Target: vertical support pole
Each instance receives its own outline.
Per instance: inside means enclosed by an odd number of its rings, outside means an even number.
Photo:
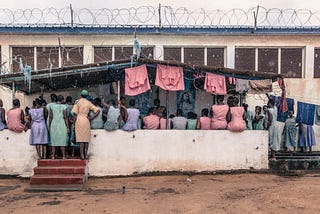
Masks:
[[[12,81],[12,100],[15,99],[15,91],[16,93],[15,86],[15,81]]]
[[[71,23],[71,27],[73,30],[73,13],[72,4],[70,4],[70,9]]]
[[[167,89],[166,94],[166,129],[168,129],[169,125],[169,107],[168,109],[169,105],[168,107],[168,100],[169,92]]]
[[[159,20],[159,28],[161,28],[161,23],[162,25],[161,20],[161,4],[159,4],[158,12]]]
[[[120,99],[120,82],[118,79],[117,86],[117,96],[119,102]]]

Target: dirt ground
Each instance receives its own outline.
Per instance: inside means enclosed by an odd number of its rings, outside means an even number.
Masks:
[[[168,213],[291,213],[320,213],[320,175],[306,175],[302,177],[282,177],[270,174],[230,174],[226,175],[196,175],[192,176],[182,175],[137,177],[115,178],[89,178],[84,190],[80,192],[24,192],[24,188],[28,185],[28,179],[0,179],[0,213],[69,213]],[[125,193],[122,193],[122,186],[126,186]]]

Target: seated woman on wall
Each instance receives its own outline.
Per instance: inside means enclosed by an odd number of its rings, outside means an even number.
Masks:
[[[245,120],[246,116],[245,112],[244,107],[238,106],[239,102],[239,99],[236,97],[232,97],[232,99],[230,103],[230,110],[228,111],[227,118],[228,123],[227,128],[228,130],[236,132],[240,132],[245,130],[246,128],[246,124]]]
[[[7,113],[7,120],[8,118],[7,125],[9,130],[20,133],[23,131],[27,131],[27,127],[23,124],[25,124],[24,117],[24,113],[22,109],[20,109],[20,103],[19,99],[14,99],[13,102],[13,108],[9,109]]]
[[[131,99],[129,102],[129,108],[127,108],[127,116],[128,114],[127,120],[125,124],[122,128],[123,130],[128,131],[134,131],[138,129],[139,128],[138,124],[140,115],[140,111],[136,108],[135,107],[135,99]]]
[[[193,112],[188,112],[187,115],[187,129],[190,130],[196,130],[197,124],[197,114]]]
[[[99,110],[99,112],[97,116],[95,117],[93,117],[95,113],[92,111],[89,112],[89,117],[91,118],[95,118],[90,121],[90,125],[91,129],[103,129],[104,127],[103,116],[103,106],[100,98],[96,98],[92,100],[92,102]]]
[[[229,110],[229,106],[225,104],[224,103],[224,95],[217,95],[217,104],[212,106],[212,112],[211,125],[211,129],[214,130],[222,130],[226,129],[227,125],[227,122],[226,117]]]
[[[143,118],[143,129],[148,129],[152,130],[155,129],[159,129],[160,122],[160,118],[156,115],[155,114],[155,108],[151,107],[148,111],[148,115]]]
[[[104,129],[108,131],[113,131],[119,129],[120,121],[120,111],[122,111],[118,108],[120,107],[116,107],[116,104],[114,100],[111,100],[106,103],[106,105],[107,111],[104,111],[105,116],[106,120],[105,124],[104,125]]]
[[[5,116],[5,109],[3,107],[3,102],[0,98],[0,131],[1,131],[6,128],[7,128],[6,123],[7,125],[6,121]]]
[[[160,129],[171,129],[172,125],[172,120],[169,116],[168,121],[168,126],[167,123],[167,118],[166,120],[167,115],[166,115],[167,113],[166,108],[162,113],[162,117],[160,119]]]
[[[183,113],[182,109],[177,109],[176,114],[176,115],[172,120],[173,129],[181,130],[185,130],[187,127],[187,118],[183,117]]]
[[[200,130],[210,130],[210,126],[211,120],[208,115],[209,115],[209,110],[207,108],[203,108],[205,109],[202,109],[201,113],[201,117],[198,119],[197,124],[197,129]]]

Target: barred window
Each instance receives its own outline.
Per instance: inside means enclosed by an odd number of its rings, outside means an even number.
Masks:
[[[320,78],[320,48],[315,48],[314,53],[314,78]]]
[[[204,63],[204,48],[184,48],[184,63],[198,65],[203,65]]]
[[[17,73],[15,72],[19,72],[19,66],[20,58],[24,65],[28,65],[32,67],[33,70],[34,68],[34,47],[12,47],[12,72]]]
[[[238,69],[251,70],[255,70],[255,48],[236,48],[235,51],[235,68]]]
[[[281,48],[281,74],[285,74],[287,77],[292,78],[301,78],[302,76],[302,48]]]
[[[131,59],[130,58],[133,54],[133,47],[115,47],[115,60],[127,59]]]
[[[149,58],[153,59],[154,57],[154,47],[146,46],[142,46],[141,49],[141,56],[148,58]]]
[[[62,57],[63,55],[62,64],[63,66],[67,66],[83,64],[83,47],[63,47],[62,50]]]
[[[181,62],[181,48],[179,47],[165,47],[164,50],[164,60],[169,60]]]
[[[258,71],[277,73],[278,73],[278,48],[259,48],[258,51]]]
[[[94,47],[94,60],[95,64],[97,62],[109,61],[112,61],[112,47]]]
[[[40,69],[52,68],[59,67],[59,48],[57,47],[37,47],[37,67],[38,71]]]
[[[220,67],[224,67],[224,48],[207,48],[207,65],[210,66]]]

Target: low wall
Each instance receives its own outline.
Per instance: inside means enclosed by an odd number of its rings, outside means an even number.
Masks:
[[[179,130],[140,130],[133,132],[126,132],[119,130],[112,132],[107,132],[103,130],[92,130],[92,135],[89,150],[90,158],[88,162],[88,169],[89,175],[94,176],[125,175],[154,171],[206,171],[227,170],[248,169],[252,168],[257,169],[268,169],[268,133],[265,131],[246,131],[239,133],[234,133],[225,130],[221,131]],[[0,151],[0,175],[18,175],[23,177],[27,177],[33,175],[33,169],[36,165],[36,152],[34,147],[29,145],[29,131],[19,134],[14,133],[8,130],[0,131],[1,148]]]

